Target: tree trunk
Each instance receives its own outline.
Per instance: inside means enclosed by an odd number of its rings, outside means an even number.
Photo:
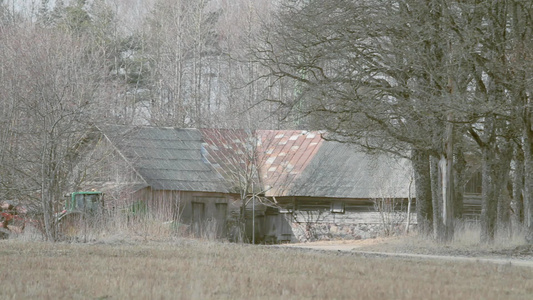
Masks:
[[[453,240],[454,232],[454,194],[455,192],[453,170],[454,138],[454,128],[451,113],[448,118],[446,133],[446,139],[445,148],[446,156],[442,158],[446,169],[442,170],[443,186],[443,198],[444,202],[443,209],[443,219],[445,230],[444,238],[447,243]]]
[[[524,163],[524,200],[524,224],[527,229],[526,237],[529,242],[533,242],[533,148],[532,144],[533,140],[533,132],[531,129],[531,121],[528,114],[526,118],[523,137]]]
[[[51,178],[50,173],[50,164],[49,160],[50,156],[48,153],[49,149],[49,141],[47,132],[43,131],[42,137],[43,141],[43,146],[41,150],[41,155],[40,159],[41,169],[40,168],[41,176],[41,202],[43,213],[44,230],[47,240],[54,241],[55,232],[54,227],[53,217],[52,192],[52,182],[53,178]],[[46,128],[46,120],[44,120],[44,124],[43,128]]]
[[[523,202],[523,196],[522,194],[524,186],[524,159],[522,150],[517,147],[514,152],[515,152],[514,165],[515,165],[513,175],[512,181],[513,181],[512,185],[513,189],[512,194],[512,206],[513,212],[512,216],[513,222],[515,227],[521,228],[524,223]]]
[[[466,183],[465,175],[466,165],[466,159],[465,161],[463,150],[459,148],[456,152],[456,156],[454,166],[453,168],[454,172],[454,219],[462,219],[463,213],[464,187]]]
[[[427,152],[420,150],[412,150],[412,162],[414,171],[416,200],[416,208],[418,228],[419,235],[428,236],[432,233],[433,225],[433,213],[432,202],[431,187],[430,172],[429,155]]]
[[[496,225],[497,200],[495,193],[493,178],[493,155],[492,151],[493,150],[486,146],[482,148],[482,200],[481,219],[481,242],[486,243],[492,243],[494,240]]]
[[[430,158],[431,188],[432,194],[433,224],[434,238],[439,241],[442,241],[444,237],[444,228],[442,218],[442,188],[440,176],[439,165],[439,158],[432,156]]]
[[[509,216],[510,208],[510,199],[509,194],[507,191],[507,184],[508,186],[510,172],[512,155],[512,150],[508,142],[500,149],[500,156],[495,163],[495,169],[493,175],[495,179],[495,196],[497,200],[497,218],[496,223],[498,232],[503,234],[510,233],[510,220]]]

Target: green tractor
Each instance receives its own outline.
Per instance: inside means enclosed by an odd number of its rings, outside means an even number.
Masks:
[[[56,221],[61,235],[66,238],[71,238],[79,236],[82,233],[86,232],[88,228],[92,228],[103,220],[104,210],[104,196],[102,192],[96,191],[80,191],[66,195],[67,199],[64,210],[56,215]]]

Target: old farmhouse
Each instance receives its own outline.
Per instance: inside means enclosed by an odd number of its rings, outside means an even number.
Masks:
[[[254,131],[222,129],[192,129],[122,126],[99,126],[95,144],[86,160],[98,161],[82,172],[90,175],[83,185],[104,190],[108,201],[115,209],[137,209],[141,207],[165,221],[173,221],[183,225],[190,234],[234,238],[236,233],[243,232],[250,241],[271,243],[289,241],[347,237],[364,238],[373,236],[381,230],[391,230],[408,222],[415,223],[405,214],[415,187],[408,160],[387,155],[369,155],[349,144],[324,140],[319,132],[296,130],[260,130]]]

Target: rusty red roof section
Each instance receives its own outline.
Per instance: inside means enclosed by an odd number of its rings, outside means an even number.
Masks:
[[[223,176],[234,191],[238,191],[243,185],[242,179],[256,182],[259,186],[254,187],[254,190],[262,192],[267,196],[282,196],[287,194],[295,181],[312,159],[322,143],[320,132],[300,130],[258,130],[254,132],[240,129],[200,129],[205,142],[203,155],[215,169]]]
[[[254,135],[251,131],[240,129],[200,129],[204,139],[204,148],[203,156],[226,181],[231,190],[238,192],[243,183],[238,181],[246,176],[254,176],[249,172],[255,163],[255,154],[254,147],[256,139]]]
[[[318,151],[323,142],[320,132],[315,131],[295,130],[258,130],[257,134],[259,141],[258,148],[260,172],[260,177],[264,186],[266,196],[287,196],[295,181],[311,161]]]

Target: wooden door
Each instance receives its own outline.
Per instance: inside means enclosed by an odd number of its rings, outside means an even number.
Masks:
[[[192,231],[195,236],[200,237],[204,233],[206,224],[205,208],[205,204],[201,202],[192,202]]]
[[[216,210],[215,212],[215,216],[217,232],[217,238],[224,238],[226,235],[226,230],[227,208],[227,203],[216,203],[215,206]]]

